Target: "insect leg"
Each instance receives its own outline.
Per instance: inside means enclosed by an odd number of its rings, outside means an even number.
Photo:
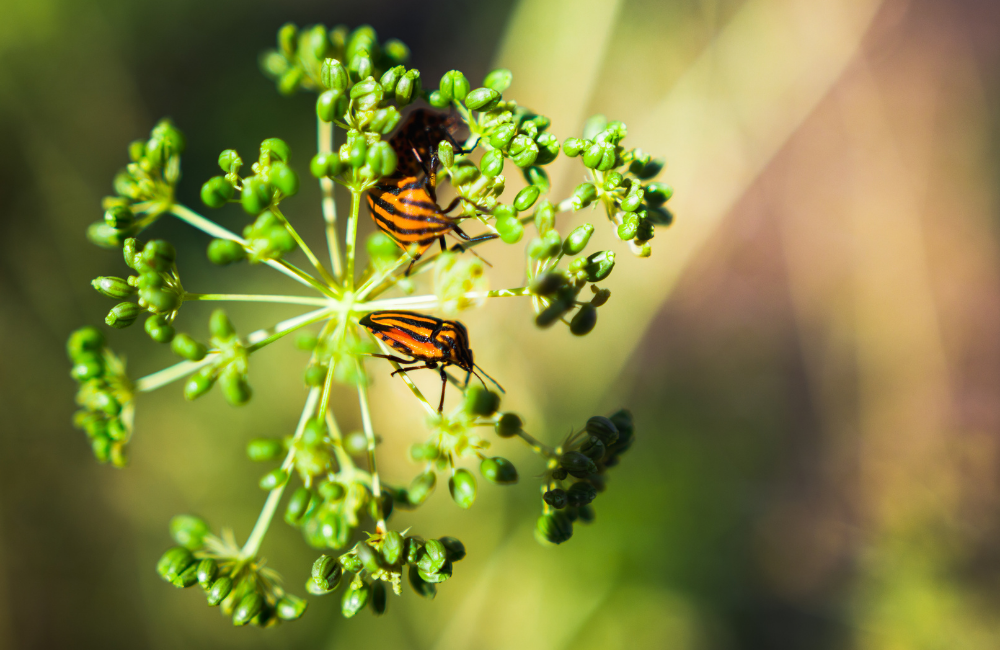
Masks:
[[[438,411],[440,414],[443,410],[443,406],[445,395],[445,391],[447,384],[447,375],[444,368],[444,364],[439,369],[442,380],[442,388]]]
[[[390,378],[401,372],[406,372],[419,369],[424,369],[433,368],[436,366],[426,365],[421,366],[416,366],[405,368],[402,367],[397,370],[393,371],[390,375]]]
[[[409,360],[393,355],[375,354],[368,355],[372,357],[382,358],[399,363],[412,363],[414,360]]]

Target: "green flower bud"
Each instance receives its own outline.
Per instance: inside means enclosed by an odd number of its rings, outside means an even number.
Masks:
[[[279,163],[272,164],[269,180],[270,184],[282,193],[285,197],[292,196],[298,192],[299,188],[299,180],[297,174],[287,164]]]
[[[182,588],[188,588],[197,583],[197,564],[193,564],[173,580],[171,582],[175,587]]]
[[[227,315],[224,309],[219,308],[213,311],[210,317],[209,326],[210,332],[212,336],[221,340],[228,340],[232,338],[236,335],[235,329]]]
[[[414,97],[419,96],[421,91],[420,75],[418,70],[409,70],[399,81],[396,85],[395,92],[396,103],[402,108],[412,102]]]
[[[409,58],[410,53],[408,47],[403,43],[396,39],[388,39],[383,45],[383,54],[391,61],[395,63],[405,63]]]
[[[502,152],[498,149],[493,149],[484,154],[480,163],[480,168],[483,175],[489,178],[493,178],[501,174],[503,170],[504,158]]]
[[[142,263],[151,268],[157,271],[164,272],[168,271],[173,265],[176,259],[176,252],[173,246],[169,242],[162,240],[150,240],[144,247],[141,256]]]
[[[536,208],[534,218],[536,229],[541,236],[543,236],[554,227],[555,211],[554,206],[548,200],[544,201]]]
[[[462,468],[455,471],[449,481],[449,490],[453,500],[458,506],[464,509],[470,508],[475,501],[476,493],[476,481],[474,476],[467,470]]]
[[[619,436],[617,440],[606,444],[610,445],[615,444],[630,443],[634,434],[634,427],[633,418],[631,412],[626,409],[622,409],[611,415],[609,419],[617,429]]]
[[[343,65],[339,60],[331,58],[326,58],[322,64],[320,78],[324,87],[331,90],[344,91],[347,87],[349,82],[347,71]]]
[[[619,431],[613,420],[602,416],[594,416],[587,421],[586,430],[589,434],[601,440],[604,444],[609,446],[615,443],[619,436]]]
[[[539,151],[538,147],[534,140],[527,136],[522,134],[515,137],[512,142],[509,152],[510,157],[515,164],[523,168],[533,165],[538,157]]]
[[[559,140],[553,135],[549,133],[541,133],[535,140],[539,152],[535,164],[540,165],[545,165],[554,161],[557,157],[560,149]]]
[[[292,494],[287,505],[285,513],[285,521],[291,525],[297,525],[308,510],[312,499],[312,493],[308,488],[300,487]]]
[[[515,466],[507,459],[500,457],[484,458],[481,462],[480,467],[480,471],[484,478],[495,484],[504,485],[515,484],[518,480],[518,474]]]
[[[442,97],[448,101],[464,101],[469,92],[470,85],[464,74],[457,70],[452,70],[443,75],[439,84],[439,91]]]
[[[208,392],[214,384],[216,380],[216,373],[213,367],[209,366],[201,369],[190,377],[186,383],[183,390],[186,400],[193,400]]]
[[[591,204],[597,197],[597,193],[594,184],[585,182],[581,184],[575,189],[573,198],[574,208],[578,210]]]
[[[264,211],[271,204],[272,196],[271,191],[267,184],[258,176],[254,176],[244,180],[241,192],[241,205],[248,214],[257,215]]]
[[[201,198],[204,204],[211,208],[219,208],[225,205],[235,195],[235,189],[231,183],[223,176],[215,176],[204,183],[201,189]]]
[[[206,595],[209,606],[217,606],[228,596],[232,589],[232,580],[229,576],[224,576],[219,578],[214,582]]]
[[[573,531],[572,521],[561,512],[556,512],[543,515],[539,518],[536,525],[535,536],[538,541],[544,545],[553,545],[560,544],[571,538]]]
[[[249,401],[252,395],[252,391],[245,377],[231,367],[223,371],[219,379],[221,389],[226,400],[230,405],[235,406],[243,405]]]
[[[468,93],[464,100],[465,105],[469,110],[482,111],[488,111],[495,107],[500,100],[501,94],[495,89],[488,87],[482,87]]]
[[[276,604],[276,614],[280,619],[289,621],[296,620],[302,616],[306,610],[307,606],[307,601],[290,594],[285,594]]]
[[[343,90],[326,90],[318,95],[316,102],[316,113],[318,118],[325,122],[332,122],[338,115],[340,106],[339,105],[340,100],[344,95]]]
[[[202,547],[204,543],[204,537],[210,534],[210,529],[207,523],[202,519],[198,517],[190,515],[179,515],[172,518],[170,524],[170,532],[171,536],[177,543],[186,548],[193,551]]]
[[[351,618],[363,609],[368,603],[371,593],[371,588],[366,582],[357,583],[353,581],[344,594],[342,599],[341,608],[342,613],[345,618]]]
[[[385,141],[379,141],[367,150],[366,161],[376,175],[381,176],[391,176],[396,169],[397,163],[397,157],[392,147]]]
[[[651,183],[644,188],[645,192],[645,199],[647,204],[651,207],[658,207],[670,199],[673,193],[673,188],[668,184],[658,183]]]
[[[611,171],[605,176],[603,184],[603,189],[610,192],[621,186],[624,180],[622,175],[616,171]]]
[[[280,468],[277,468],[262,476],[259,482],[259,487],[264,490],[271,490],[284,485],[288,479],[288,472]]]
[[[418,568],[425,573],[436,573],[443,567],[448,560],[448,550],[441,541],[433,539],[425,543],[424,547],[424,551],[417,563]]]
[[[401,116],[397,108],[393,106],[387,106],[376,111],[369,125],[370,130],[387,136],[399,123]]]
[[[353,86],[350,91],[350,97],[354,102],[356,110],[364,111],[376,108],[383,99],[384,92],[380,84],[372,77],[368,77],[363,81]]]
[[[404,549],[402,559],[404,563],[414,564],[419,560],[423,553],[424,541],[420,536],[409,536],[404,538]]]
[[[610,275],[615,263],[615,255],[613,251],[600,251],[590,255],[587,259],[587,263],[584,268],[588,281],[593,282],[602,281]]]
[[[358,558],[362,563],[365,569],[372,574],[378,572],[382,567],[381,558],[370,545],[365,542],[359,542],[355,548],[355,552]]]
[[[122,302],[115,306],[108,314],[105,320],[106,324],[117,329],[123,329],[133,324],[142,310],[136,303],[128,302]]]
[[[404,545],[404,541],[402,535],[396,531],[388,531],[385,535],[383,541],[382,554],[385,561],[388,565],[394,565],[398,563],[402,556]]]
[[[515,436],[522,430],[523,424],[521,419],[517,414],[510,412],[502,414],[495,427],[496,434],[503,438],[509,438]]]
[[[585,166],[592,169],[601,164],[604,156],[606,146],[599,143],[593,143],[588,146],[583,155],[583,162]]]
[[[220,153],[218,160],[218,164],[221,170],[226,174],[237,173],[239,169],[242,165],[242,161],[237,151],[232,149],[227,149]]]
[[[557,487],[556,489],[546,491],[543,495],[544,502],[555,509],[564,509],[568,504],[568,500],[566,491]]]
[[[408,498],[409,502],[414,505],[422,504],[430,495],[434,490],[436,483],[436,473],[432,470],[427,470],[414,478],[407,490]]]
[[[225,239],[213,239],[210,243],[207,250],[207,257],[213,264],[220,265],[226,265],[247,259],[246,251],[240,243],[233,240]]]
[[[489,137],[489,142],[494,148],[506,151],[510,146],[517,133],[517,129],[515,125],[507,123],[496,128]]]
[[[269,161],[281,161],[287,163],[290,158],[290,148],[286,142],[279,138],[268,138],[261,142],[260,151],[262,159]]]
[[[563,250],[566,255],[575,255],[581,252],[587,245],[594,231],[594,226],[588,223],[580,226],[572,231],[563,244]]]
[[[264,462],[277,460],[282,457],[285,452],[285,447],[282,440],[274,438],[258,438],[250,441],[247,445],[246,450],[247,456],[251,461],[258,462]]]
[[[190,551],[182,546],[170,548],[162,555],[157,564],[157,573],[166,581],[171,582],[176,579],[186,570],[194,564],[195,560]]]
[[[594,462],[584,454],[578,451],[567,451],[559,459],[560,466],[567,470],[570,474],[579,473],[584,474],[597,472],[597,468]]]
[[[507,216],[497,219],[495,226],[500,235],[500,237],[505,243],[512,244],[516,243],[523,237],[523,226],[516,217]]]
[[[617,230],[617,234],[620,240],[625,241],[633,239],[637,235],[640,220],[638,216],[630,213],[624,216],[623,223],[618,226]]]
[[[105,369],[101,359],[95,355],[88,358],[82,356],[75,360],[72,368],[70,372],[72,378],[76,381],[82,383],[88,380],[96,378],[103,374]]]
[[[359,168],[365,164],[368,146],[365,137],[359,136],[353,139],[349,144],[348,163],[355,168]]]
[[[431,573],[426,572],[418,567],[418,574],[421,579],[428,583],[435,584],[444,582],[452,576],[453,570],[453,564],[448,560],[437,572]]]
[[[327,555],[322,555],[313,563],[311,574],[311,580],[317,584],[324,592],[326,592],[336,589],[340,582],[343,572],[342,566],[337,559]]]
[[[131,209],[126,205],[115,205],[104,212],[104,223],[109,227],[118,230],[123,230],[128,228],[134,223],[135,217]]]
[[[437,155],[440,162],[443,167],[448,168],[452,167],[454,164],[454,148],[452,144],[446,140],[442,140],[438,145]]]
[[[510,70],[500,68],[494,70],[487,74],[482,85],[499,93],[503,93],[509,87],[512,82],[512,74]]]
[[[606,446],[600,439],[595,436],[589,436],[587,440],[583,442],[579,450],[597,463],[603,458],[606,452]]]
[[[103,276],[94,279],[91,284],[100,293],[112,299],[121,299],[129,297],[136,293],[136,288],[128,284],[125,279],[111,276]]]
[[[451,101],[438,90],[434,90],[427,95],[427,100],[430,105],[436,108],[442,109],[447,107]]]
[[[73,360],[86,353],[97,352],[104,346],[105,342],[103,334],[97,329],[93,327],[87,326],[76,330],[71,333],[67,341],[67,353],[69,358]]]
[[[536,201],[540,193],[540,188],[533,185],[529,185],[517,193],[513,205],[518,211],[524,211],[529,209]]]
[[[590,144],[590,143],[579,138],[567,138],[563,144],[563,150],[566,155],[570,157],[575,157],[580,155]]]
[[[591,332],[596,325],[598,316],[596,308],[590,304],[586,304],[581,306],[570,322],[570,331],[577,336],[582,336]]]
[[[206,356],[207,352],[206,346],[192,338],[191,336],[185,333],[179,333],[173,339],[171,343],[171,348],[174,353],[181,357],[190,361],[200,361]]]
[[[500,397],[495,393],[479,386],[470,386],[465,394],[463,410],[472,415],[487,417],[495,413],[500,403]]]
[[[416,566],[411,564],[408,571],[408,579],[414,591],[419,595],[423,597],[433,599],[436,594],[436,588],[434,584],[424,581],[419,574],[419,570]]]
[[[239,626],[245,625],[261,612],[264,605],[263,598],[256,591],[252,591],[242,598],[233,613],[232,619],[234,625]]]
[[[464,545],[461,541],[454,537],[446,536],[438,539],[439,542],[445,547],[448,561],[451,562],[458,562],[466,557],[466,549]]]
[[[629,172],[638,178],[644,180],[652,178],[659,174],[663,167],[665,162],[663,159],[654,159],[644,161],[637,157],[629,166]]]
[[[384,582],[378,581],[373,586],[372,590],[371,605],[373,612],[376,616],[380,616],[386,611],[387,605],[387,591]]]
[[[557,255],[562,247],[562,242],[557,231],[553,229],[546,232],[544,236],[540,238],[536,238],[529,246],[527,252],[530,257],[534,259],[544,259],[554,257]]]
[[[200,561],[197,565],[197,579],[199,584],[205,589],[210,589],[216,578],[218,573],[218,567],[216,561],[210,558],[207,558]]]
[[[402,78],[406,71],[404,66],[399,65],[387,69],[380,78],[379,82],[382,87],[385,94],[388,95],[394,93],[398,81]]]
[[[142,287],[140,283],[139,298],[140,302],[151,311],[162,313],[171,312],[179,308],[181,301],[180,297],[173,288]]]
[[[567,492],[568,504],[572,507],[578,507],[586,505],[592,502],[596,497],[596,490],[591,484],[585,481],[579,481],[572,485]]]

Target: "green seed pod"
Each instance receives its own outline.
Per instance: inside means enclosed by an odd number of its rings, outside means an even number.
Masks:
[[[574,307],[572,300],[563,300],[559,299],[552,302],[536,316],[535,322],[538,327],[545,328],[550,326],[560,319],[566,313]]]
[[[134,223],[135,217],[131,209],[126,205],[115,205],[106,210],[104,214],[104,223],[111,228],[118,230],[123,230],[128,228]]]
[[[97,437],[92,440],[92,450],[96,459],[101,463],[105,463],[110,460],[112,442],[108,437],[104,436],[102,437]]]
[[[162,313],[171,312],[179,308],[182,300],[174,288],[140,288],[139,295],[139,299],[149,311]]]
[[[443,75],[439,84],[439,91],[442,97],[449,101],[455,100],[460,102],[466,99],[470,89],[470,85],[463,73],[457,70],[451,70]]]
[[[533,185],[529,185],[521,190],[516,196],[513,204],[516,209],[520,211],[528,210],[536,201],[540,193],[540,188]]]
[[[259,482],[259,487],[264,490],[271,490],[283,486],[287,481],[289,477],[288,472],[280,468],[277,468],[262,476]]]
[[[285,594],[276,604],[276,613],[279,619],[290,621],[296,620],[302,616],[306,610],[307,606],[307,601],[290,594]]]
[[[479,171],[472,162],[463,161],[452,169],[452,173],[451,182],[453,186],[458,187],[471,183],[480,177]]]
[[[138,263],[137,246],[138,244],[136,238],[127,238],[122,244],[122,248],[124,260],[127,266],[135,270],[139,270],[137,267]]]
[[[470,386],[465,393],[463,409],[471,415],[487,417],[495,413],[500,403],[500,397],[495,393],[479,386]]]
[[[324,87],[330,90],[343,91],[347,88],[349,82],[347,71],[341,62],[336,59],[328,58],[324,60],[321,68],[320,79]]]
[[[218,567],[216,561],[210,558],[207,558],[200,561],[197,565],[197,579],[200,585],[205,589],[209,589],[216,579],[218,572]]]
[[[560,466],[567,470],[570,474],[579,473],[597,473],[597,468],[594,462],[584,454],[578,451],[567,451],[559,459]]]
[[[80,384],[88,380],[96,378],[103,374],[105,369],[100,357],[95,356],[91,358],[81,358],[76,360],[70,372],[72,378]]]
[[[360,53],[349,60],[349,71],[354,79],[364,80],[372,77],[375,70],[372,58],[366,53]]]
[[[570,332],[577,336],[583,336],[591,332],[596,325],[598,315],[597,310],[592,304],[586,304],[581,306],[570,322]]]
[[[412,102],[414,98],[420,95],[421,89],[419,70],[409,70],[399,81],[396,85],[395,92],[396,103],[402,108]]]
[[[359,542],[355,548],[356,555],[368,572],[373,574],[382,569],[381,557],[374,549],[365,542]]]
[[[510,412],[502,414],[495,427],[496,434],[503,438],[509,438],[515,436],[522,430],[523,424],[521,419],[517,414]]]
[[[367,149],[368,146],[365,137],[359,136],[353,139],[349,144],[348,163],[355,168],[359,168],[366,163]]]
[[[404,547],[402,559],[404,563],[415,564],[423,554],[424,540],[418,536],[409,536],[404,538]]]
[[[369,125],[369,129],[382,135],[388,135],[399,123],[401,116],[397,108],[393,106],[387,106],[376,111]]]
[[[644,188],[645,192],[645,199],[647,204],[651,207],[658,207],[662,205],[672,197],[673,192],[673,188],[665,183],[651,183]]]
[[[424,551],[417,563],[418,568],[425,573],[436,573],[443,567],[448,560],[448,550],[441,541],[432,539],[426,542],[424,546]]]
[[[613,251],[600,251],[591,255],[587,258],[587,262],[584,268],[587,278],[589,282],[596,282],[601,281],[608,277],[612,271],[615,263],[615,255]]]
[[[567,283],[566,277],[561,273],[557,271],[549,271],[535,278],[529,286],[531,293],[535,295],[546,297],[554,294],[565,287]]]
[[[588,118],[588,119],[584,126],[583,133],[583,138],[589,140],[593,139],[600,133],[605,130],[608,124],[606,117],[603,115],[598,114]]]
[[[514,138],[517,134],[517,129],[515,125],[509,123],[505,123],[496,128],[489,137],[489,142],[494,148],[505,151],[509,148]]]
[[[633,239],[637,235],[639,224],[639,218],[637,215],[629,213],[624,216],[623,223],[618,226],[617,230],[617,234],[620,240],[625,241]]]
[[[427,102],[433,107],[441,109],[445,108],[450,105],[450,100],[446,97],[438,90],[433,90],[427,97]]]
[[[511,244],[517,243],[523,236],[523,226],[516,217],[506,217],[497,219],[495,226],[500,235],[501,239],[506,243]]]
[[[553,479],[561,481],[567,478],[568,474],[566,470],[560,467],[552,470],[551,474]]]
[[[595,285],[591,285],[591,288],[595,295],[591,300],[590,304],[595,307],[599,307],[605,304],[610,299],[611,291],[607,289],[600,289]]]
[[[604,190],[610,192],[620,187],[624,180],[623,176],[616,171],[610,171],[605,177],[602,185]]]
[[[182,546],[177,546],[169,549],[162,555],[157,564],[157,572],[165,581],[172,582],[186,570],[194,564],[195,560],[190,551]]]
[[[247,624],[256,616],[260,613],[263,608],[264,604],[263,598],[255,590],[243,596],[233,613],[232,619],[234,626],[242,626]]]
[[[366,161],[376,175],[381,176],[390,176],[395,171],[397,163],[397,158],[395,152],[388,142],[384,141],[379,141],[368,149],[366,157]]]
[[[663,159],[653,159],[644,161],[636,157],[629,166],[629,172],[641,180],[646,180],[654,177],[659,174],[663,167],[665,162]]]
[[[276,163],[271,166],[271,171],[269,179],[270,184],[282,193],[284,197],[292,196],[298,192],[299,188],[298,174],[286,164],[282,163]]]
[[[418,567],[418,574],[420,578],[426,582],[434,584],[437,583],[442,583],[451,577],[453,572],[453,565],[450,561],[446,561],[444,565],[437,571],[433,573],[426,572]]]
[[[285,513],[285,521],[291,525],[297,525],[308,510],[312,499],[312,493],[308,488],[300,487],[292,494],[287,505]]]
[[[248,442],[246,449],[247,456],[251,461],[258,462],[264,462],[277,460],[283,456],[285,452],[285,446],[282,440],[274,438],[257,438]]]
[[[229,367],[222,372],[219,379],[221,389],[226,400],[231,406],[239,406],[248,402],[252,395],[252,391],[245,377],[233,368]]]
[[[373,77],[368,77],[353,86],[349,93],[350,98],[358,103],[359,110],[366,110],[374,106],[367,106],[362,109],[360,105],[362,101],[372,102],[372,100],[365,100],[366,97],[372,97],[375,103],[380,102],[384,93],[381,86]]]
[[[583,153],[583,162],[586,167],[593,169],[599,166],[604,158],[605,146],[599,143],[591,143]]]
[[[136,293],[136,288],[128,284],[126,280],[122,278],[110,276],[103,276],[94,279],[91,284],[99,293],[113,299],[121,299],[129,297]]]
[[[427,499],[434,490],[436,483],[436,473],[430,469],[416,476],[407,489],[408,501],[414,505],[420,505]]]
[[[198,582],[197,574],[197,564],[192,564],[176,578],[170,582],[177,588],[189,588]]]
[[[151,268],[158,271],[163,272],[169,271],[173,265],[176,259],[176,252],[173,246],[168,242],[164,240],[150,240],[144,247],[142,253],[142,263]]]
[[[216,372],[214,367],[209,366],[201,369],[190,377],[183,389],[184,395],[187,400],[193,400],[208,392],[214,384],[216,380]]]
[[[585,249],[594,231],[594,226],[588,223],[580,226],[573,230],[563,243],[563,252],[568,255],[576,255]]]
[[[242,165],[242,161],[237,151],[232,149],[227,149],[220,153],[218,160],[218,164],[221,170],[226,174],[237,173],[239,169]]]
[[[106,324],[117,329],[123,329],[133,324],[142,310],[136,303],[128,302],[122,302],[115,306],[108,314],[105,320]]]
[[[483,84],[484,87],[489,88],[499,93],[503,93],[512,84],[512,74],[510,70],[500,68],[492,71],[486,75]]]
[[[308,386],[317,387],[324,386],[329,367],[325,364],[315,363],[310,363],[306,368],[304,372],[304,383]]]
[[[343,595],[341,606],[342,615],[346,618],[351,618],[363,609],[368,603],[371,593],[371,587],[365,582],[358,583],[353,581]]]
[[[326,555],[322,555],[313,563],[311,574],[311,580],[315,582],[324,592],[330,591],[337,588],[343,574],[343,568],[336,558]]]
[[[452,144],[446,140],[442,140],[438,145],[437,154],[439,161],[444,168],[451,168],[454,164],[454,148]]]
[[[383,54],[391,61],[399,64],[406,63],[409,58],[410,53],[408,47],[403,43],[396,39],[388,39],[383,45]]]
[[[386,70],[381,77],[379,81],[386,95],[394,94],[397,83],[402,78],[405,73],[405,67],[401,65],[397,65]]]
[[[535,534],[536,539],[543,545],[555,545],[563,543],[572,537],[573,530],[572,521],[560,511],[543,515],[538,520],[536,525]]]
[[[488,111],[495,107],[500,100],[501,94],[493,88],[485,87],[481,87],[468,93],[464,100],[465,105],[469,110],[482,111]]]
[[[159,343],[168,343],[173,340],[175,333],[174,327],[166,321],[165,315],[161,314],[155,314],[146,319],[144,326],[145,330],[151,339]]]
[[[554,206],[547,200],[539,204],[535,211],[534,218],[535,227],[539,235],[543,236],[554,227],[555,211]]]
[[[613,420],[602,416],[594,416],[587,421],[586,430],[589,434],[601,440],[604,444],[609,446],[615,443],[619,436],[619,431]]]
[[[481,462],[480,467],[480,471],[484,478],[495,484],[504,485],[516,484],[518,480],[518,474],[515,466],[507,459],[500,457],[493,458],[484,458]]]
[[[433,599],[436,594],[436,586],[423,580],[419,574],[419,570],[416,566],[411,564],[408,570],[408,579],[413,590],[419,595],[426,598]]]
[[[633,190],[620,201],[620,205],[621,209],[627,212],[633,212],[640,207],[644,198],[644,193],[642,189],[637,186],[634,186]]]
[[[344,94],[342,90],[326,90],[318,95],[316,102],[316,113],[318,118],[325,122],[331,122],[338,117],[340,105],[340,101]]]
[[[387,591],[384,582],[378,581],[372,587],[371,605],[373,613],[377,616],[383,615],[387,607]]]
[[[553,135],[549,133],[541,133],[534,139],[539,151],[535,164],[540,165],[546,165],[554,161],[557,157],[560,149],[559,140]]]
[[[229,594],[232,590],[233,583],[231,578],[227,576],[223,576],[214,581],[211,586],[206,595],[209,606],[218,606]]]
[[[104,335],[97,329],[91,326],[87,326],[73,331],[67,339],[67,353],[69,358],[73,360],[85,353],[97,352],[104,346],[105,342]]]
[[[563,143],[563,150],[566,155],[570,157],[574,157],[578,156],[586,149],[590,146],[590,143],[579,138],[567,138]]]
[[[204,537],[210,534],[210,529],[207,523],[202,519],[198,517],[190,515],[179,515],[172,518],[169,525],[171,537],[180,545],[193,551],[201,548],[204,543]]]
[[[202,185],[201,192],[201,198],[204,204],[211,208],[219,208],[225,205],[235,195],[235,190],[232,184],[223,176],[217,176],[211,178]]]
[[[594,184],[586,182],[579,185],[574,191],[573,203],[575,209],[579,210],[591,204],[597,197],[597,193]]]
[[[241,244],[233,240],[225,239],[213,239],[210,243],[207,250],[207,257],[213,264],[220,265],[226,265],[247,259],[246,251]]]
[[[212,336],[221,340],[228,340],[232,338],[236,335],[236,331],[226,313],[223,309],[215,309],[210,316],[209,326],[210,332]]]
[[[467,553],[464,544],[455,537],[446,536],[437,539],[445,547],[447,558],[449,562],[457,562],[465,558]]]
[[[550,506],[556,509],[564,509],[568,504],[568,499],[566,491],[560,488],[557,488],[547,491],[543,495],[543,501]]]
[[[173,339],[171,343],[171,348],[174,353],[181,357],[190,361],[201,361],[207,354],[207,347],[194,339],[189,335],[185,333],[179,333]]]
[[[585,481],[577,481],[567,491],[568,503],[570,507],[577,507],[584,506],[592,502],[596,497],[597,493],[594,487],[589,483]]]
[[[674,220],[673,212],[664,207],[660,207],[658,208],[650,208],[647,213],[647,221],[650,225],[661,226],[668,226],[672,224]],[[652,235],[646,238],[651,239]]]
[[[253,176],[244,180],[241,192],[241,204],[247,214],[257,215],[264,211],[271,203],[271,190],[263,180],[258,176]]]
[[[462,468],[455,471],[449,481],[449,490],[453,500],[458,506],[464,509],[470,508],[474,503],[476,496],[476,481],[474,476],[467,470]]]
[[[610,446],[612,444],[620,445],[624,443],[631,443],[634,433],[634,426],[631,412],[626,409],[622,409],[611,415],[609,419],[615,426],[619,435],[617,440],[607,444]]]
[[[279,29],[278,36],[278,44],[281,51],[288,59],[294,56],[298,41],[298,28],[292,23],[286,23]]]
[[[597,463],[603,458],[606,452],[606,446],[600,439],[595,436],[589,436],[587,440],[583,442],[579,450]]]
[[[539,153],[538,147],[534,140],[527,136],[522,134],[515,137],[512,142],[509,152],[510,157],[515,164],[522,168],[529,167],[535,163]]]
[[[388,565],[393,565],[397,564],[402,556],[404,544],[403,536],[398,531],[388,531],[385,535],[383,541],[382,554],[385,561]]]
[[[483,175],[489,178],[493,178],[501,174],[503,170],[504,158],[502,152],[498,149],[493,149],[484,154],[480,163],[480,168]]]

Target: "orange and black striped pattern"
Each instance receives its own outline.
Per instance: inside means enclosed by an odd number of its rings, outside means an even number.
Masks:
[[[377,226],[405,250],[416,244],[415,261],[437,240],[443,240],[444,235],[457,229],[457,223],[445,214],[432,198],[424,182],[413,176],[386,178],[378,185],[368,190],[367,199],[372,217]]]
[[[380,311],[367,314],[360,320],[360,324],[382,340],[399,353],[404,354],[415,360],[424,361],[431,368],[450,365],[455,365],[471,373],[474,367],[473,354],[469,346],[468,332],[461,322],[444,320],[413,312],[403,311]]]
[[[443,141],[450,142],[457,152],[462,151],[453,134],[460,128],[461,122],[455,114],[424,109],[417,109],[410,113],[389,141],[398,157],[397,175],[408,176],[417,176],[423,173],[433,177],[437,170],[436,154],[439,144]]]

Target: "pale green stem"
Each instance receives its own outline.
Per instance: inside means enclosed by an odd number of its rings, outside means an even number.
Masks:
[[[366,312],[390,309],[428,309],[440,306],[440,298],[434,294],[408,297],[385,299],[356,304],[353,309],[360,312]],[[462,297],[472,300],[503,297],[514,297],[531,295],[528,287],[519,287],[521,288],[494,290],[486,292],[466,292]]]
[[[402,371],[399,363],[390,359],[388,360],[395,370],[398,371],[398,375],[410,389],[411,391],[431,415],[437,415],[437,411],[428,401],[416,385],[408,376],[407,371]],[[386,346],[379,338],[372,337],[381,348],[385,354],[394,354],[394,351]]]
[[[403,265],[409,263],[410,258],[404,255],[399,257],[393,265],[387,268],[381,273],[370,278],[358,289],[356,300],[364,300],[373,289],[378,286],[389,276],[397,270]]]
[[[552,458],[557,458],[559,455],[555,448],[549,446],[542,443],[532,436],[520,429],[517,434],[520,437],[537,453]]]
[[[262,542],[272,520],[288,480],[283,484],[271,490],[254,527],[240,553],[241,557],[247,559],[256,557]],[[319,396],[319,388],[312,388],[309,393],[288,452],[280,468],[287,471],[293,463],[295,452],[295,443],[301,436],[310,417],[314,412]]]
[[[381,503],[381,489],[380,478],[377,470],[376,455],[376,442],[370,416],[366,384],[360,362],[358,362],[358,369],[361,379],[357,384],[363,429],[366,435],[369,466],[372,484],[372,492],[379,515],[376,531],[383,532],[387,531]]]
[[[347,265],[346,276],[344,280],[344,285],[348,291],[353,291],[355,284],[354,274],[356,251],[357,230],[360,207],[361,191],[353,188],[351,190],[351,213],[349,218],[346,236],[346,245]]]
[[[223,301],[255,302],[293,304],[315,306],[326,306],[330,304],[330,299],[298,296],[278,295],[232,294],[203,294],[185,293],[182,300]]]
[[[246,240],[206,218],[194,212],[182,204],[173,204],[170,209],[171,213],[190,225],[216,238],[235,241],[245,247],[247,246]],[[318,282],[314,277],[291,264],[283,260],[268,259],[264,263],[303,284],[309,286],[330,297],[338,297],[331,289]]]
[[[319,179],[322,195],[322,210],[326,226],[326,236],[334,277],[340,277],[343,272],[343,265],[337,233],[337,217],[335,197],[335,189],[336,185],[330,178],[324,177]],[[317,118],[318,126],[318,150],[319,154],[330,153],[334,150],[335,131],[332,123],[328,123]]]
[[[325,268],[314,253],[279,209],[277,206],[272,206],[271,211],[282,223],[304,253],[310,262],[320,275],[322,279],[332,287],[337,287],[338,283]]]
[[[326,418],[327,424],[334,442],[333,449],[340,469],[349,468],[356,471],[353,460],[344,448],[342,434],[332,412],[329,409],[326,414]]]
[[[265,328],[251,333],[247,337],[248,348],[256,349],[288,333],[329,316],[333,310],[329,308],[325,308],[304,314],[281,322],[269,328]],[[213,360],[212,355],[218,352],[213,350],[202,361],[184,361],[136,380],[133,385],[135,392],[148,392],[161,387],[183,377],[208,364]]]

